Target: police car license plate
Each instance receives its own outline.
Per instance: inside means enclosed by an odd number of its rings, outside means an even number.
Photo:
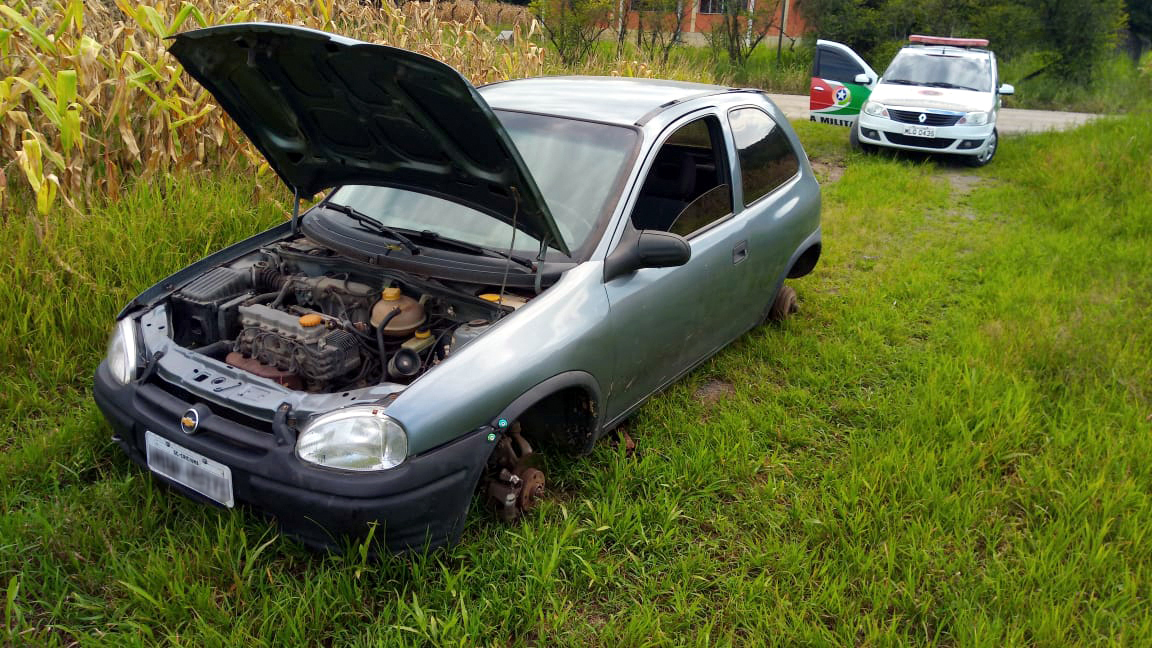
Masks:
[[[930,138],[936,138],[936,130],[934,127],[918,126],[905,126],[903,133],[905,135]]]
[[[234,507],[233,485],[230,468],[170,441],[150,431],[145,432],[147,464],[151,471],[168,478],[229,508]]]

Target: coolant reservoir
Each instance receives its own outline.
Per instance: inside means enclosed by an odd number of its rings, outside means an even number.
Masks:
[[[383,331],[384,335],[392,337],[405,337],[410,335],[425,322],[426,318],[423,305],[416,300],[403,294],[399,288],[390,287],[382,290],[381,299],[373,305],[370,322],[374,327],[378,327],[394,309],[400,308],[400,313],[389,320]]]

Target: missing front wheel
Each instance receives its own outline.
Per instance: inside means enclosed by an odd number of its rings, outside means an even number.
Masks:
[[[545,490],[546,480],[543,472],[532,465],[537,457],[531,446],[521,434],[521,427],[518,422],[513,424],[498,443],[489,460],[484,489],[485,498],[500,519],[507,523],[512,523],[535,507]]]

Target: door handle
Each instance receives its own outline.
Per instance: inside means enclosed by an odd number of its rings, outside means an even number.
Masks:
[[[826,89],[822,86],[813,86],[813,90],[822,91],[823,91]]]
[[[733,249],[732,260],[733,264],[737,264],[745,260],[748,254],[747,247],[747,239],[736,244]]]

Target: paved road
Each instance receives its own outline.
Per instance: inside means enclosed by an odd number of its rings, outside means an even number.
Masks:
[[[998,117],[998,131],[1002,134],[1037,132],[1052,130],[1067,130],[1081,125],[1099,116],[1094,114],[1067,112],[1012,109],[1002,109]],[[791,119],[808,119],[808,96],[771,94],[772,99],[785,113]]]

